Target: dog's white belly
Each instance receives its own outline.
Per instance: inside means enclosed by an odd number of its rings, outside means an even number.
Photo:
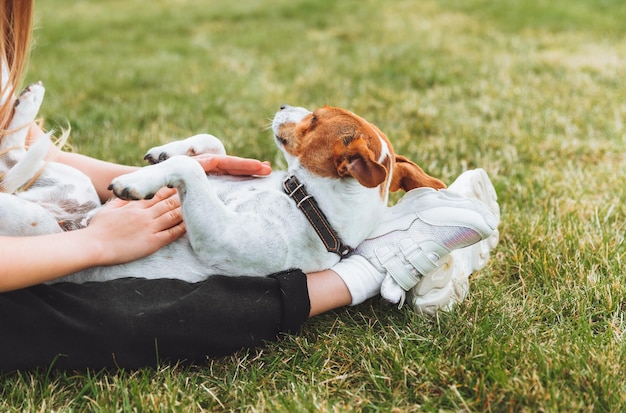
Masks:
[[[239,222],[229,223],[230,229],[222,234],[221,245],[242,245],[235,253],[240,257],[237,264],[248,263],[248,269],[252,274],[256,268],[256,275],[267,275],[268,271],[275,272],[292,268],[299,268],[306,272],[318,271],[329,268],[341,259],[338,255],[327,251],[323,243],[301,209],[297,207],[296,202],[285,194],[282,184],[287,177],[287,171],[273,172],[269,177],[253,179],[230,183],[219,178],[218,195],[227,207],[236,213]],[[198,251],[199,256],[206,256]],[[233,260],[231,256],[224,259]],[[231,254],[226,250],[223,254]]]
[[[192,222],[197,216],[201,220],[212,220],[209,224],[200,223],[197,225],[210,225],[216,233],[208,233],[212,240],[194,239],[192,244],[199,259],[216,274],[262,276],[292,268],[299,268],[306,272],[311,272],[329,268],[340,260],[337,254],[328,252],[304,214],[284,192],[282,185],[287,175],[283,170],[261,178],[209,177],[209,183],[228,212],[224,220],[222,210],[205,208],[203,212],[185,213],[188,227],[196,225]],[[184,205],[191,206],[206,205],[200,190],[186,193]],[[201,231],[190,231],[190,237]]]

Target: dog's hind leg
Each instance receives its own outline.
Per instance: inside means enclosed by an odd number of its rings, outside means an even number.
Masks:
[[[7,151],[12,148],[23,148],[27,137],[29,126],[35,119],[43,100],[45,89],[42,83],[38,83],[32,84],[25,88],[15,102],[14,113],[12,118],[8,126],[9,133],[0,140],[0,151]]]
[[[30,180],[43,167],[50,143],[49,136],[41,138],[26,152],[26,140],[29,129],[36,117],[44,97],[45,89],[40,82],[28,86],[15,101],[14,112],[8,127],[8,132],[0,141],[0,174],[2,178],[0,185],[2,192],[13,193]]]

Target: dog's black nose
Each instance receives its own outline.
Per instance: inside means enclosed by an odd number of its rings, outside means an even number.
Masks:
[[[280,106],[280,110],[282,110],[286,109],[290,107],[289,105],[284,104]]]

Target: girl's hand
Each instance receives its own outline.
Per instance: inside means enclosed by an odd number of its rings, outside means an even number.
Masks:
[[[101,252],[99,261],[96,265],[109,265],[125,263],[149,255],[183,235],[185,231],[179,199],[175,189],[161,188],[151,200],[129,201],[114,199],[105,205],[94,217],[85,231],[91,231],[90,236],[101,244]]]
[[[272,170],[269,162],[262,162],[258,160],[226,155],[201,154],[193,157],[199,162],[206,172],[215,174],[236,175],[269,175]]]

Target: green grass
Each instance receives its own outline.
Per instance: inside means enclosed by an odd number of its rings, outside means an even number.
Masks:
[[[145,148],[206,130],[224,139],[230,153],[272,161],[275,167],[284,166],[267,131],[270,118],[281,103],[313,107],[328,104],[346,107],[381,126],[397,149],[449,183],[466,168],[484,167],[493,179],[502,207],[501,241],[488,267],[473,276],[470,298],[452,312],[431,320],[372,300],[360,306],[338,310],[308,321],[301,336],[288,337],[259,351],[244,352],[192,368],[173,366],[135,372],[25,372],[0,376],[0,411],[152,411],[246,410],[251,411],[624,411],[626,407],[626,279],[625,274],[626,86],[626,8],[622,1],[368,0],[276,0],[256,1],[130,0],[92,1],[49,0],[38,2],[38,30],[28,80],[44,79],[48,93],[42,111],[50,126],[72,125],[72,145],[80,152],[118,162],[140,164]]]

